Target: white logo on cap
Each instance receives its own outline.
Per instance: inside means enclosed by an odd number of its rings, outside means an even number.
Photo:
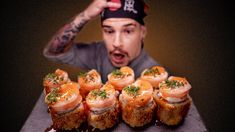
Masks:
[[[125,0],[124,9],[124,11],[134,12],[132,13],[137,14],[138,13],[137,10],[134,9],[134,5],[135,1],[133,0]]]

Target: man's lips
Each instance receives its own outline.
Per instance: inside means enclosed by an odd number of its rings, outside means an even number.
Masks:
[[[120,51],[116,51],[118,50],[111,52],[110,51],[111,60],[116,63],[119,64],[121,64],[125,62],[125,58],[127,57],[127,53]]]

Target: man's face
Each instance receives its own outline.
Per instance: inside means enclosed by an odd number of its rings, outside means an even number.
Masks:
[[[110,18],[103,21],[102,26],[103,38],[105,42],[109,55],[110,60],[112,64],[116,67],[120,67],[128,65],[128,64],[140,54],[142,42],[145,36],[146,32],[145,26],[140,25],[139,23],[134,20],[127,18]]]

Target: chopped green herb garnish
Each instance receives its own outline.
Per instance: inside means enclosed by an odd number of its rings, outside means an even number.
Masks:
[[[96,97],[99,96],[104,99],[107,98],[107,94],[105,90],[99,90],[97,89],[92,91],[92,95]]]
[[[112,70],[112,75],[116,76],[120,76],[124,74],[119,70],[117,69],[113,71]]]
[[[46,80],[54,84],[55,85],[59,84],[64,81],[67,81],[64,79],[67,79],[63,76],[61,76],[54,74],[56,73],[50,73],[46,75],[44,79],[44,82]]]
[[[57,101],[57,97],[60,95],[57,93],[58,89],[56,87],[54,90],[49,93],[45,101],[46,101],[47,104],[49,104]]]
[[[100,91],[100,93],[98,95],[102,98],[107,98],[106,93],[105,91]]]
[[[48,73],[44,79],[55,79],[57,77],[56,74],[52,73],[49,73],[49,75]]]
[[[174,80],[168,80],[164,81],[164,82],[160,84],[160,88],[161,87],[165,85],[169,88],[176,88],[182,86],[184,86],[184,84],[185,83]]]
[[[156,74],[160,75],[160,73],[158,69],[159,68],[150,68],[152,69],[147,69],[144,73],[144,75],[154,75],[155,77],[155,73]]]
[[[78,77],[85,77],[87,74],[87,72],[83,71],[82,71],[78,73]]]
[[[134,86],[130,85],[126,87],[125,86],[124,91],[125,91],[129,94],[135,97],[136,96],[138,95],[138,90],[141,88]]]

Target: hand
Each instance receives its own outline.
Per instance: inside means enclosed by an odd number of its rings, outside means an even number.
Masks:
[[[104,9],[105,8],[112,8],[116,9],[115,8],[117,9],[121,7],[121,4],[119,3],[117,3],[109,1],[109,2],[106,0],[93,0],[93,1],[84,11],[85,16],[90,19],[92,19],[99,15]]]

